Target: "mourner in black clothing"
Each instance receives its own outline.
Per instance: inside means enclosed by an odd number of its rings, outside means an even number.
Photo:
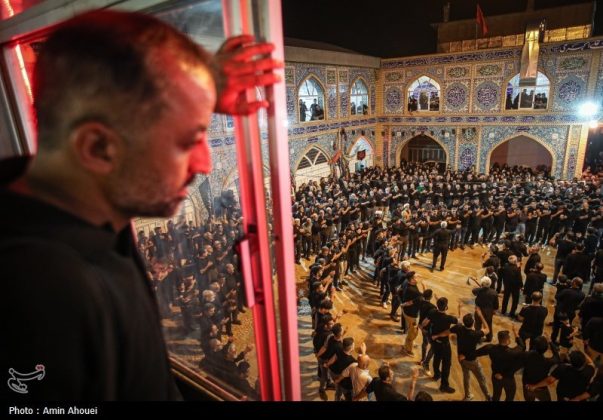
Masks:
[[[446,313],[448,306],[448,299],[444,297],[438,299],[436,305],[436,309],[431,311],[423,322],[421,327],[426,328],[428,325],[432,338],[432,346],[434,350],[434,380],[441,379],[440,391],[448,393],[453,393],[456,391],[449,384],[449,376],[451,364],[451,350],[449,338],[447,332],[449,332],[451,326],[458,323],[458,319],[455,317]]]
[[[541,305],[542,299],[542,292],[536,291],[531,294],[531,300],[530,304],[522,308],[518,316],[518,320],[522,322],[519,332],[520,337],[526,342],[530,341],[530,348],[531,346],[531,341],[533,338],[541,336],[543,332],[544,324],[548,311],[545,307]]]
[[[534,292],[538,292],[542,293],[546,282],[546,275],[542,273],[544,267],[542,263],[538,262],[527,274],[525,282],[523,288],[523,293],[525,297],[525,303],[530,305],[532,297],[531,297]]]
[[[433,256],[433,260],[431,270],[435,269],[437,262],[439,256],[441,255],[440,267],[440,271],[444,271],[450,240],[450,232],[447,228],[447,222],[444,221],[440,223],[440,228],[430,235],[434,240]]]
[[[476,350],[476,357],[488,355],[491,360],[493,393],[492,397],[493,401],[500,401],[503,389],[505,392],[505,401],[513,401],[516,393],[516,385],[514,376],[515,372],[521,368],[523,364],[525,349],[523,341],[513,329],[517,345],[511,349],[510,345],[511,341],[509,332],[505,330],[498,332],[498,344],[488,344]]]
[[[478,285],[482,287],[472,289],[472,292],[475,296],[475,302],[476,308],[480,308],[481,316],[476,316],[476,330],[479,331],[483,329],[482,322],[482,318],[487,324],[488,330],[485,336],[485,341],[488,342],[492,341],[493,331],[492,323],[494,312],[499,308],[498,295],[495,290],[491,286],[491,279],[484,275]],[[473,279],[476,284],[477,284],[477,280]]]
[[[559,355],[556,346],[552,345],[544,336],[538,336],[533,338],[530,344],[531,349],[525,356],[524,361],[522,378],[523,392],[525,401],[551,401],[551,396],[547,386],[537,388],[527,387],[532,384],[536,384],[547,378],[552,368],[559,363]],[[545,357],[545,352],[550,348],[554,356],[550,357]]]
[[[509,298],[511,298],[512,302],[509,314],[510,317],[516,317],[516,311],[519,301],[520,290],[523,286],[523,282],[519,265],[516,255],[511,255],[508,260],[508,263],[502,268],[501,272],[502,282],[504,286],[504,293],[501,311],[503,315],[506,314],[508,305]]]
[[[533,391],[552,384],[558,381],[556,389],[558,401],[570,401],[588,391],[589,386],[595,373],[595,369],[591,361],[580,351],[572,351],[569,355],[569,363],[561,363],[557,365],[550,375],[539,382],[526,385],[527,391]]]
[[[2,369],[7,364],[20,372],[29,372],[42,362],[48,374],[22,398],[34,400],[172,400],[181,398],[172,378],[156,302],[143,264],[136,252],[129,222],[136,217],[167,217],[175,215],[197,173],[210,173],[211,161],[207,135],[213,112],[248,115],[269,103],[240,100],[246,90],[276,83],[279,78],[271,71],[283,64],[263,56],[274,48],[245,35],[229,40],[214,59],[191,39],[150,15],[100,9],[62,22],[46,37],[35,57],[34,85],[37,150],[25,174],[2,189],[0,244],[3,275],[12,279],[2,292],[1,319],[10,320],[2,332]],[[189,241],[175,248],[175,256],[187,256]],[[257,65],[267,69],[261,78],[254,76]],[[163,238],[157,242],[163,253],[166,244]],[[170,228],[171,237],[182,233]],[[223,70],[237,67],[237,72]]]

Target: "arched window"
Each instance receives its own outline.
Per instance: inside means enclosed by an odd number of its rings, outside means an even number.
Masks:
[[[530,84],[520,84],[520,78],[519,74],[515,75],[507,84],[506,95],[506,109],[528,109],[543,110],[547,108],[549,95],[550,85],[549,79],[542,73],[538,72],[535,82]]]
[[[408,111],[440,111],[440,85],[432,79],[426,76],[422,76],[409,85],[408,92]]]
[[[313,147],[302,157],[296,168],[295,179],[296,186],[313,181],[318,181],[323,177],[327,177],[331,175],[331,166],[329,165],[329,161],[325,153],[316,147]]]
[[[350,108],[351,115],[368,115],[368,102],[369,104],[368,90],[366,85],[361,79],[357,79],[353,84],[351,89],[350,96]]]
[[[320,84],[314,77],[308,77],[300,86],[298,93],[299,118],[300,122],[315,120],[325,120],[324,105],[324,92]]]

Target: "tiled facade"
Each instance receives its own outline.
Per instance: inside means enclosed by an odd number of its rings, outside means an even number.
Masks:
[[[558,177],[570,178],[579,175],[583,163],[589,123],[578,116],[577,107],[585,100],[601,101],[603,97],[603,39],[591,39],[585,41],[542,45],[540,51],[539,70],[550,79],[547,110],[505,110],[507,82],[519,72],[521,48],[514,48],[381,60],[381,69],[336,65],[336,59],[330,64],[287,62],[285,72],[289,132],[290,162],[292,172],[309,147],[318,147],[330,158],[342,128],[346,130],[348,141],[344,146],[347,151],[359,137],[365,137],[374,147],[374,163],[380,165],[397,165],[402,148],[414,135],[423,134],[434,139],[446,150],[448,163],[454,168],[464,169],[473,166],[482,173],[488,169],[491,152],[500,144],[518,135],[524,135],[540,143],[551,153],[553,160],[553,174]],[[210,127],[210,142],[219,182],[211,182],[218,192],[235,178],[236,159],[232,118],[215,116]],[[297,92],[301,83],[309,76],[316,78],[325,93],[325,120],[298,123]],[[440,85],[440,112],[408,112],[407,107],[407,91],[410,84],[424,74]],[[359,77],[369,88],[369,115],[350,115],[350,87]]]

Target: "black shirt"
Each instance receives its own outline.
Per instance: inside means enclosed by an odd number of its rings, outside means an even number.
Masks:
[[[573,398],[581,394],[587,390],[591,379],[595,372],[594,368],[590,365],[586,365],[580,369],[577,369],[568,364],[559,364],[551,373],[552,376],[558,379],[557,388],[557,399],[560,401]]]
[[[395,390],[391,384],[383,382],[380,378],[375,378],[377,379],[373,379],[367,388],[367,393],[374,392],[377,401],[409,401],[406,397]]]
[[[484,334],[483,331],[477,331],[473,329],[467,328],[463,325],[457,324],[450,329],[452,333],[457,334],[457,346],[458,354],[464,356],[466,361],[472,361],[476,359],[476,348]]]
[[[406,306],[403,307],[404,312],[407,316],[415,318],[418,316],[419,304],[422,299],[422,293],[418,289],[416,285],[408,284],[403,294],[403,303],[408,303],[406,302],[413,301],[412,305]]]
[[[519,314],[524,319],[519,331],[519,333],[529,335],[534,337],[542,335],[545,319],[549,311],[544,307],[540,305],[529,305],[522,308]]]
[[[489,344],[477,349],[476,356],[480,356],[489,355],[491,360],[491,368],[493,373],[499,373],[504,376],[508,377],[513,375],[516,371],[522,367],[525,355],[523,339],[517,337],[517,346],[513,347],[505,346],[498,344]]]
[[[430,325],[431,334],[435,335],[450,329],[450,326],[458,323],[458,319],[451,315],[439,311],[436,309],[430,312],[427,317],[430,321],[429,327]],[[437,338],[437,341],[444,342],[449,340],[447,336]]]
[[[339,352],[343,352],[343,345],[342,341],[336,339],[334,335],[329,338],[328,338],[326,350],[322,355],[321,358],[325,360],[328,360],[333,356]]]
[[[522,383],[532,385],[536,384],[548,377],[552,367],[556,365],[559,361],[558,355],[555,351],[554,357],[548,358],[534,350],[527,353],[524,362],[524,368],[522,378]]]
[[[44,379],[30,385],[28,394],[14,394],[15,401],[38,400],[168,400],[181,398],[171,374],[155,298],[141,262],[135,250],[130,227],[116,234],[109,226],[94,226],[58,208],[31,198],[0,190],[0,260],[3,278],[12,279],[3,285],[0,315],[6,322],[2,329],[2,368],[5,373],[9,366],[19,372],[31,372],[37,364],[44,364],[47,374]]]
[[[603,317],[594,317],[589,320],[584,329],[583,334],[584,339],[589,341],[588,346],[600,353],[603,353]]]
[[[347,354],[343,351],[343,347],[336,349],[337,360],[330,366],[330,370],[336,374],[339,375],[351,364],[356,362],[356,358],[351,355]]]

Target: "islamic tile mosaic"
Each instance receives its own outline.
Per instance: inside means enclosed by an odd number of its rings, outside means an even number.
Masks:
[[[590,55],[584,54],[578,55],[573,55],[561,57],[558,59],[557,72],[558,73],[579,72],[584,71],[589,69],[590,63]]]
[[[446,67],[445,72],[445,78],[448,79],[465,79],[469,77],[470,77],[471,70],[470,72],[470,66],[454,66],[450,67]]]
[[[229,132],[233,130],[234,130],[234,119],[232,116],[228,115],[227,115],[225,117],[225,123],[226,131]]]
[[[327,69],[327,84],[337,84],[337,73],[335,69]]]
[[[348,108],[349,96],[349,88],[347,84],[340,84],[339,87],[340,109],[340,117],[347,117],[349,112]],[[341,71],[340,73],[340,81],[341,79]]]
[[[595,89],[595,93],[594,97],[597,98],[603,98],[603,56],[600,62],[600,67],[598,73]]]
[[[567,161],[566,170],[565,174],[566,178],[572,178],[575,174],[577,163],[578,152],[580,137],[582,126],[572,126],[570,130],[570,144],[568,150],[568,154]]]
[[[556,90],[556,95],[554,103],[554,110],[565,110],[570,108],[576,104],[579,100],[583,98],[586,93],[586,81],[584,76],[580,77],[576,75],[572,74],[561,80],[560,80]]]
[[[458,169],[463,170],[467,169],[476,164],[477,152],[477,146],[474,144],[463,144],[459,146],[459,158]]]
[[[462,82],[455,82],[448,84],[445,90],[445,110],[459,112],[466,111],[468,107],[468,96],[469,90],[467,80]]]
[[[524,134],[535,139],[548,146],[548,149],[554,153],[556,163],[553,169],[553,176],[558,177],[562,176],[562,171],[569,128],[568,126],[528,126],[488,126],[482,127],[481,145],[480,154],[480,172],[484,172],[486,168],[486,158],[489,152],[495,148],[504,141],[519,135]]]
[[[400,88],[394,86],[390,86],[385,89],[385,95],[384,93],[385,101],[385,109],[387,113],[397,113],[402,112],[404,100],[403,99],[403,94]]]
[[[384,79],[385,83],[392,83],[401,82],[404,80],[404,76],[403,72],[395,71],[391,72],[385,72],[385,74]]]
[[[376,94],[375,85],[373,84],[371,84],[370,91],[370,114],[373,115],[376,113]]]
[[[295,84],[295,71],[294,67],[285,67],[285,83],[287,84],[291,84],[291,85]]]
[[[475,81],[473,101],[473,107],[474,111],[482,112],[487,111],[491,112],[500,110],[500,94],[502,90],[500,84],[496,83],[497,82],[490,80],[484,81]]]
[[[369,85],[374,84],[374,73],[369,69],[349,68],[349,84],[354,83],[355,80],[360,77]]]
[[[342,83],[349,83],[348,76],[348,71],[346,70],[339,70],[339,82]]]
[[[483,65],[475,65],[475,77],[494,77],[502,75],[503,73],[504,64],[500,63],[491,63]]]
[[[327,117],[328,119],[332,119],[336,118],[337,112],[337,86],[331,86],[329,87],[328,88],[328,112]]]
[[[286,96],[287,114],[289,126],[293,125],[293,124],[297,123],[296,102],[296,92],[294,87],[286,87]]]
[[[295,67],[295,78],[297,85],[301,84],[305,78],[311,75],[315,76],[322,85],[325,85],[326,80],[325,75],[325,68],[321,66],[310,65],[302,64],[297,64]]]
[[[218,135],[224,131],[222,116],[218,114],[213,114],[211,120],[210,125],[208,131],[210,136]]]

